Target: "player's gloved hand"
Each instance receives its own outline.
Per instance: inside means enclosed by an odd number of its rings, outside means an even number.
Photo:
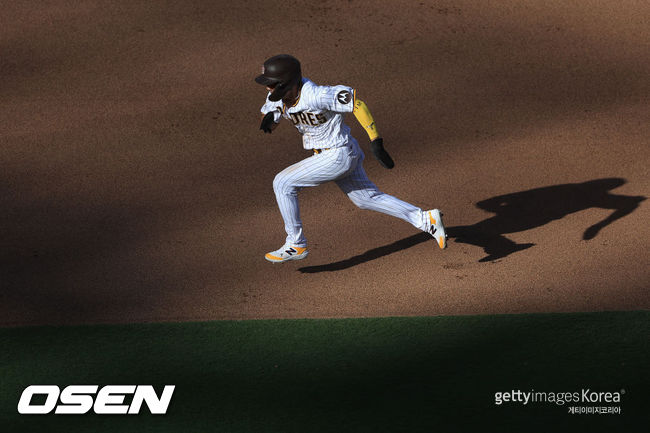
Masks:
[[[268,112],[263,118],[260,126],[260,130],[264,131],[264,133],[272,133],[274,124],[274,113],[272,112]]]
[[[383,146],[383,139],[380,137],[372,141],[370,145],[372,153],[376,159],[380,162],[382,166],[388,169],[392,169],[395,165],[393,160]]]

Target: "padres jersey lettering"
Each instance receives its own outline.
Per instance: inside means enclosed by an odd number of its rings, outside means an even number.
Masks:
[[[300,123],[304,125],[315,126],[326,123],[327,119],[324,114],[318,113],[312,113],[309,112],[305,113],[290,113],[290,118],[295,126]],[[306,115],[306,123],[304,115]]]

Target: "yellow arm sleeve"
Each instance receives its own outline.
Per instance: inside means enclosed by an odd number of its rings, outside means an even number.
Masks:
[[[367,133],[371,141],[374,140],[380,136],[375,124],[374,120],[366,104],[362,101],[357,99],[354,106],[353,112],[357,120],[361,125]]]

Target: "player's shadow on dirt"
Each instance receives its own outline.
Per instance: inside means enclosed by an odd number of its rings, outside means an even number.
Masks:
[[[591,208],[612,209],[614,212],[601,221],[586,228],[582,236],[584,240],[593,239],[606,226],[634,211],[646,197],[640,196],[627,196],[613,194],[609,191],[626,183],[624,178],[605,178],[576,184],[565,184],[545,187],[498,196],[477,203],[477,207],[496,215],[468,226],[454,226],[446,228],[448,236],[456,242],[474,245],[482,248],[487,255],[478,262],[488,262],[503,258],[513,253],[532,247],[534,243],[519,244],[509,239],[504,235],[533,229],[562,218],[570,214]],[[369,250],[362,254],[340,261],[328,264],[298,268],[301,273],[312,273],[343,270],[411,247],[423,242],[433,241],[428,233],[420,233],[387,245]]]

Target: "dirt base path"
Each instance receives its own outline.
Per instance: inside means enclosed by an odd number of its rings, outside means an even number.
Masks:
[[[648,218],[650,110],[650,7],[647,2],[508,1],[490,5],[468,1],[425,1],[395,10],[394,2],[323,1],[316,7],[288,1],[280,10],[254,2],[170,2],[164,6],[147,2],[49,2],[38,9],[18,3],[5,5],[1,16],[0,205],[0,325],[292,317],[332,317],[619,310],[650,309],[650,274]],[[307,155],[294,128],[285,122],[270,137],[257,130],[264,90],[252,81],[265,58],[281,52],[294,53],[303,63],[304,75],[321,84],[351,84],[371,109],[397,167],[388,172],[368,155],[365,169],[382,190],[425,208],[442,207],[450,233],[450,246],[445,252],[404,222],[355,208],[333,184],[301,192],[301,210],[311,250],[308,260],[280,266],[267,263],[262,254],[281,246],[285,235],[271,187],[274,174]],[[367,150],[367,138],[350,115],[352,131]]]

